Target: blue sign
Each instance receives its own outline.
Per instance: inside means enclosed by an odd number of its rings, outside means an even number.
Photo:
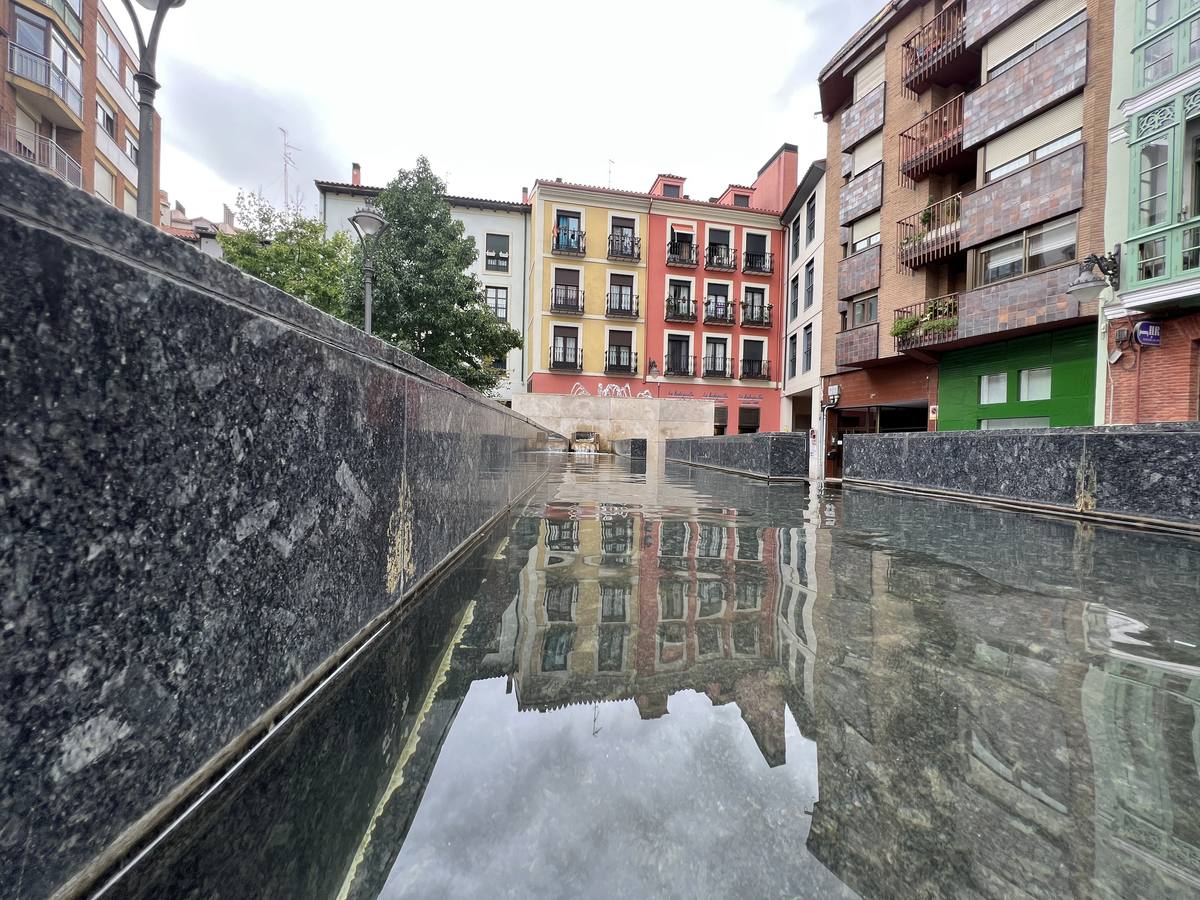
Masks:
[[[1134,336],[1136,341],[1142,346],[1155,347],[1161,346],[1161,339],[1162,325],[1160,322],[1148,321],[1141,321],[1135,324]]]

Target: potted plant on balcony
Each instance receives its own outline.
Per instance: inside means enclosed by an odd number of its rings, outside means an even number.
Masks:
[[[903,338],[909,335],[917,328],[920,323],[919,317],[915,316],[906,316],[901,318],[896,319],[891,328],[891,335],[896,338]]]
[[[958,316],[946,316],[944,317],[932,319],[923,323],[922,328],[922,333],[931,335],[936,334],[944,335],[956,330],[958,323]]]

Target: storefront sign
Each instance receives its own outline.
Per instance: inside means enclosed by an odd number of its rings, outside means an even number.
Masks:
[[[1135,339],[1140,345],[1150,347],[1157,347],[1161,346],[1161,340],[1162,326],[1161,322],[1151,321],[1141,321],[1135,324],[1134,335]]]

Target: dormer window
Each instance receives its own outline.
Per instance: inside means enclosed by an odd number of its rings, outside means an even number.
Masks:
[[[667,183],[662,186],[662,195],[667,198],[680,198],[680,185]]]
[[[733,205],[739,207],[750,207],[750,195],[735,193],[733,197]]]

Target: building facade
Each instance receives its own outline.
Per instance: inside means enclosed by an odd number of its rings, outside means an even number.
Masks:
[[[839,476],[841,437],[848,432],[1092,424],[1095,392],[1056,375],[1056,354],[1075,347],[1069,340],[1047,342],[1029,337],[1095,323],[1098,304],[1067,292],[1079,259],[1102,250],[1113,6],[1099,0],[900,2],[886,7],[838,52],[819,77],[823,111],[829,125],[822,368],[828,425],[827,475]],[[995,369],[979,376],[971,392],[957,388],[939,405],[939,364],[951,353],[994,353]],[[967,368],[949,356],[949,368],[958,379]]]
[[[785,321],[783,343],[780,356],[782,367],[781,431],[810,432],[819,447],[820,412],[822,395],[820,375],[821,289],[824,271],[825,160],[818,160],[810,165],[782,215],[788,262],[785,285],[786,311],[780,309]],[[812,453],[810,457],[810,473],[816,477],[820,472],[820,454]]]
[[[52,173],[76,187],[95,195],[136,216],[139,111],[133,77],[138,67],[138,58],[109,9],[95,0],[0,0],[0,47],[5,63],[5,77],[0,92],[0,148]],[[161,124],[157,117],[153,189],[157,197],[159,177],[158,148],[161,144]]]
[[[528,266],[529,203],[513,202],[454,196],[447,196],[453,218],[463,224],[465,234],[475,240],[477,256],[471,271],[481,283],[486,303],[498,318],[523,335],[526,316],[526,273]],[[361,184],[361,169],[354,163],[351,183],[315,181],[319,197],[319,215],[328,237],[341,231],[356,239],[349,221],[356,211],[376,198],[382,189]],[[510,403],[513,393],[524,391],[526,369],[524,345],[507,353],[505,361],[505,377],[492,392],[494,399]]]
[[[1120,283],[1115,297],[1106,296],[1097,364],[1106,375],[1096,400],[1096,421],[1121,424],[1200,419],[1200,4],[1186,0],[1119,0],[1115,5],[1112,100],[1109,108],[1108,181],[1105,247],[1121,247]]]

